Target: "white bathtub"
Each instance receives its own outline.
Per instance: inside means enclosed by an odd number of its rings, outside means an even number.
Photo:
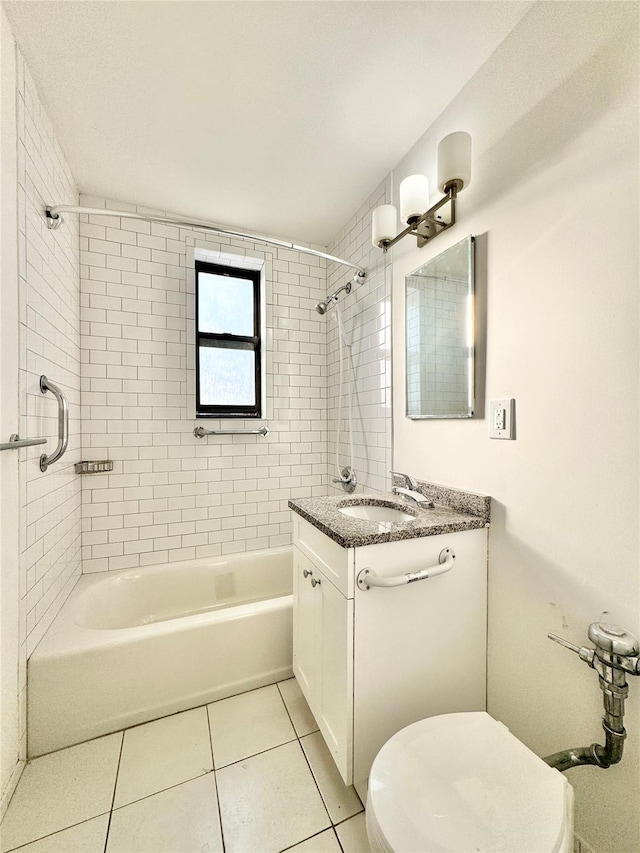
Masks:
[[[292,675],[292,560],[290,548],[279,548],[222,558],[208,559],[83,576],[28,661],[28,752],[32,757],[113,731],[278,681]]]

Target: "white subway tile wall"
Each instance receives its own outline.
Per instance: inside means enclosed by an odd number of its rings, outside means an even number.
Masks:
[[[342,315],[346,344],[342,358],[343,372],[338,465],[335,451],[338,432],[340,373],[340,355],[338,325],[335,304],[329,308],[325,317],[327,336],[328,382],[327,397],[328,425],[327,484],[330,493],[341,492],[342,487],[331,482],[341,468],[351,463],[348,435],[348,404],[349,374],[351,379],[353,438],[353,464],[358,482],[357,491],[386,491],[390,490],[392,404],[391,391],[391,259],[371,244],[371,215],[374,207],[391,202],[391,178],[387,177],[334,239],[326,251],[367,268],[367,276],[363,285],[355,285],[349,295],[341,294],[337,303]],[[333,263],[328,263],[327,294],[332,293],[348,281],[351,275],[347,268]]]
[[[69,216],[63,229],[49,232],[43,219],[44,206],[53,202],[77,204],[78,197],[74,180],[22,56],[17,54],[18,197],[19,238],[20,358],[20,413],[19,432],[22,437],[47,436],[49,443],[20,451],[20,639],[21,647],[20,670],[22,746],[24,752],[26,733],[26,661],[81,574],[81,483],[72,464],[80,459],[80,351],[79,241],[77,220]],[[66,392],[70,406],[70,439],[66,455],[42,474],[38,461],[43,451],[50,455],[57,444],[58,408],[52,393],[41,394],[38,380],[43,373]]]
[[[464,333],[468,309],[468,286],[466,282],[421,275],[407,277],[408,284],[406,301],[407,351],[407,407],[415,415],[423,412],[442,417],[455,417],[465,413],[469,404],[469,388],[467,379],[470,349]]]
[[[83,571],[97,572],[289,544],[291,538],[290,497],[326,494],[326,362],[325,321],[313,308],[326,293],[325,261],[287,249],[276,249],[176,226],[148,223],[126,217],[91,215],[80,218],[82,329],[82,413],[83,459],[113,459],[113,473],[83,476]],[[228,262],[264,263],[266,275],[267,436],[214,436],[197,440],[192,431],[197,423],[209,428],[257,428],[257,421],[194,420],[194,251]],[[82,205],[137,210],[118,202],[82,196]]]

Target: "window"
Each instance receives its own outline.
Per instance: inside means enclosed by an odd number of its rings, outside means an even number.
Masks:
[[[196,260],[195,264],[196,280],[196,416],[255,418],[261,418],[261,364],[260,271],[205,262]]]

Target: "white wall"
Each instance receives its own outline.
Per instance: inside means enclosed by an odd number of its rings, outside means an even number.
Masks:
[[[640,635],[638,467],[639,415],[638,368],[638,5],[622,3],[544,3],[536,5],[399,165],[393,182],[416,171],[428,171],[434,187],[437,142],[448,132],[465,128],[474,138],[473,182],[460,196],[458,225],[419,252],[407,237],[394,251],[394,466],[431,481],[490,494],[493,498],[489,585],[489,711],[541,755],[601,740],[602,699],[596,674],[574,656],[545,638],[549,630],[585,645],[588,623],[605,616]],[[471,421],[409,421],[404,417],[403,292],[405,275],[469,233],[480,235],[479,279],[487,309],[486,399],[516,397],[517,441],[489,441],[483,412]],[[628,853],[640,849],[640,678],[630,678],[625,759],[607,772],[586,766],[567,774],[576,791],[576,830],[595,850]]]
[[[326,273],[322,259],[285,249],[277,249],[182,228],[122,218],[93,215],[81,223],[83,458],[114,460],[113,474],[83,476],[83,565],[85,573],[279,546],[292,540],[288,498],[326,493],[326,389],[325,320],[314,311],[314,305],[325,296]],[[215,436],[198,440],[193,434],[194,425],[256,429],[256,421],[194,420],[194,284],[193,253],[197,247],[228,256],[256,258],[266,265],[266,314],[267,402],[265,422],[270,430],[269,436]],[[83,205],[123,209],[118,202],[82,197]]]

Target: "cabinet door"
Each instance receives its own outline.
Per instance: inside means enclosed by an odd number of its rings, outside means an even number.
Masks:
[[[344,781],[348,785],[352,783],[353,729],[353,599],[346,599],[323,574],[320,585],[315,588],[320,603],[321,669],[320,685],[321,699],[316,718],[324,738]]]
[[[293,671],[313,714],[317,717],[321,697],[319,685],[321,673],[320,660],[321,652],[320,629],[320,587],[314,588],[311,583],[311,575],[304,577],[304,570],[319,575],[318,571],[307,557],[294,547],[293,551],[294,565],[293,641]]]

